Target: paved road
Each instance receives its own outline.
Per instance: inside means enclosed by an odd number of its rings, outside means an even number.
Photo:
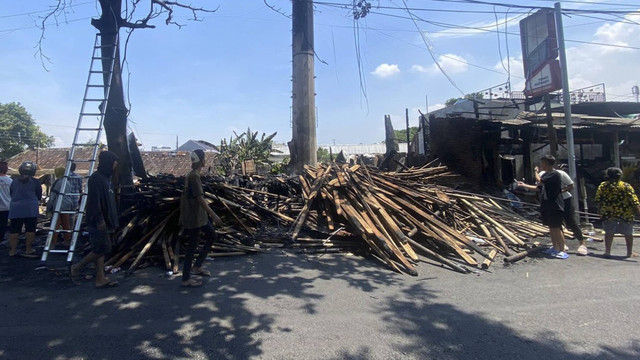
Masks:
[[[581,258],[574,256],[565,261],[542,258],[532,259],[509,267],[495,266],[490,271],[472,275],[461,275],[437,266],[421,263],[417,278],[393,273],[372,260],[353,256],[328,255],[308,257],[277,250],[270,254],[220,260],[207,264],[215,273],[203,288],[186,290],[179,287],[179,279],[168,277],[157,268],[145,269],[128,278],[116,275],[121,284],[118,289],[94,290],[89,279],[82,286],[72,286],[62,272],[31,271],[36,262],[25,259],[8,259],[0,248],[0,359],[306,359],[640,359],[640,268],[637,260],[605,260],[596,256]],[[620,240],[614,252],[625,253]]]

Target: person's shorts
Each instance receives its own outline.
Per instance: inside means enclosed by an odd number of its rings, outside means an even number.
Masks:
[[[541,217],[543,224],[549,226],[549,228],[561,228],[563,223],[564,217],[564,215],[562,211],[545,211],[541,213]]]
[[[633,235],[633,222],[620,221],[614,220],[603,220],[603,228],[606,234],[621,234],[626,236],[629,235]]]
[[[37,220],[36,216],[31,218],[17,218],[11,219],[10,224],[10,234],[20,234],[24,225],[26,233],[34,233],[36,230]]]
[[[92,252],[102,255],[108,254],[111,252],[112,246],[111,237],[109,233],[105,231],[101,231],[97,229],[88,228],[88,230]]]

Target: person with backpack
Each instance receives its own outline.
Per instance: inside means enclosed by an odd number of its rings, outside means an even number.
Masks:
[[[77,209],[78,205],[76,198],[66,194],[70,192],[71,187],[70,178],[68,179],[64,190],[62,188],[63,179],[65,171],[65,167],[57,167],[54,171],[56,179],[52,187],[50,196],[47,205],[47,214],[51,216],[55,210],[56,203],[60,197],[62,199],[61,204],[60,211],[73,211]],[[57,222],[53,228],[57,230],[60,226],[63,230],[67,231],[71,230],[71,215],[67,213],[59,213],[58,216]],[[63,235],[64,241],[63,246],[68,247],[70,246],[71,234],[70,232],[64,232]],[[52,238],[50,247],[55,248],[58,237],[58,232],[54,232]]]
[[[39,212],[39,203],[42,197],[42,189],[40,183],[34,177],[38,166],[32,162],[26,161],[21,164],[19,168],[20,177],[11,183],[10,191],[11,199],[9,213],[10,225],[9,246],[10,244],[9,256],[15,256],[17,252],[18,239],[24,225],[25,230],[26,244],[26,248],[22,256],[30,258],[38,258],[32,246],[35,238],[35,234]]]
[[[538,191],[540,202],[540,210],[542,223],[549,227],[552,246],[544,252],[554,258],[561,259],[566,259],[570,256],[565,252],[565,241],[562,227],[564,218],[564,201],[562,197],[562,183],[560,174],[554,168],[556,158],[550,155],[545,155],[540,161],[540,167],[545,173],[541,176],[539,184],[535,185],[528,185],[520,181],[517,182],[517,186],[531,190]]]

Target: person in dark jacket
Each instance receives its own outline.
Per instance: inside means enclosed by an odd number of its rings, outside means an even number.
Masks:
[[[75,283],[81,269],[89,263],[96,262],[96,271],[95,288],[116,287],[118,283],[109,279],[105,276],[104,269],[105,256],[111,251],[111,236],[118,227],[118,215],[114,192],[111,181],[112,175],[117,166],[118,157],[112,151],[102,151],[99,156],[98,170],[90,176],[87,185],[86,223],[89,234],[92,251],[78,263],[70,267],[70,276]]]
[[[37,218],[39,213],[39,202],[42,196],[42,189],[39,182],[34,178],[37,167],[35,163],[31,162],[23,162],[19,168],[20,178],[12,182],[10,187],[11,199],[9,213],[9,219],[11,219],[9,241],[10,247],[9,256],[15,256],[17,252],[18,239],[23,227],[25,228],[26,246],[25,252],[21,256],[32,258],[37,258],[35,251],[32,247],[34,241],[37,222]]]

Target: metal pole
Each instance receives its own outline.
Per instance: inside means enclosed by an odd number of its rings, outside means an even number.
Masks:
[[[558,1],[555,5],[555,13],[558,45],[559,47],[560,63],[562,71],[563,97],[566,132],[566,136],[568,155],[569,174],[574,183],[577,184],[574,141],[572,123],[571,102],[570,97],[568,75],[564,36],[563,24],[562,19],[561,5]],[[577,188],[575,185],[571,192],[574,209],[578,210],[578,193]]]
[[[302,173],[305,165],[317,166],[316,114],[315,99],[314,53],[314,39],[313,6],[312,0],[292,0],[292,54],[293,58],[292,95],[292,136],[296,154],[294,167],[296,172]]]

